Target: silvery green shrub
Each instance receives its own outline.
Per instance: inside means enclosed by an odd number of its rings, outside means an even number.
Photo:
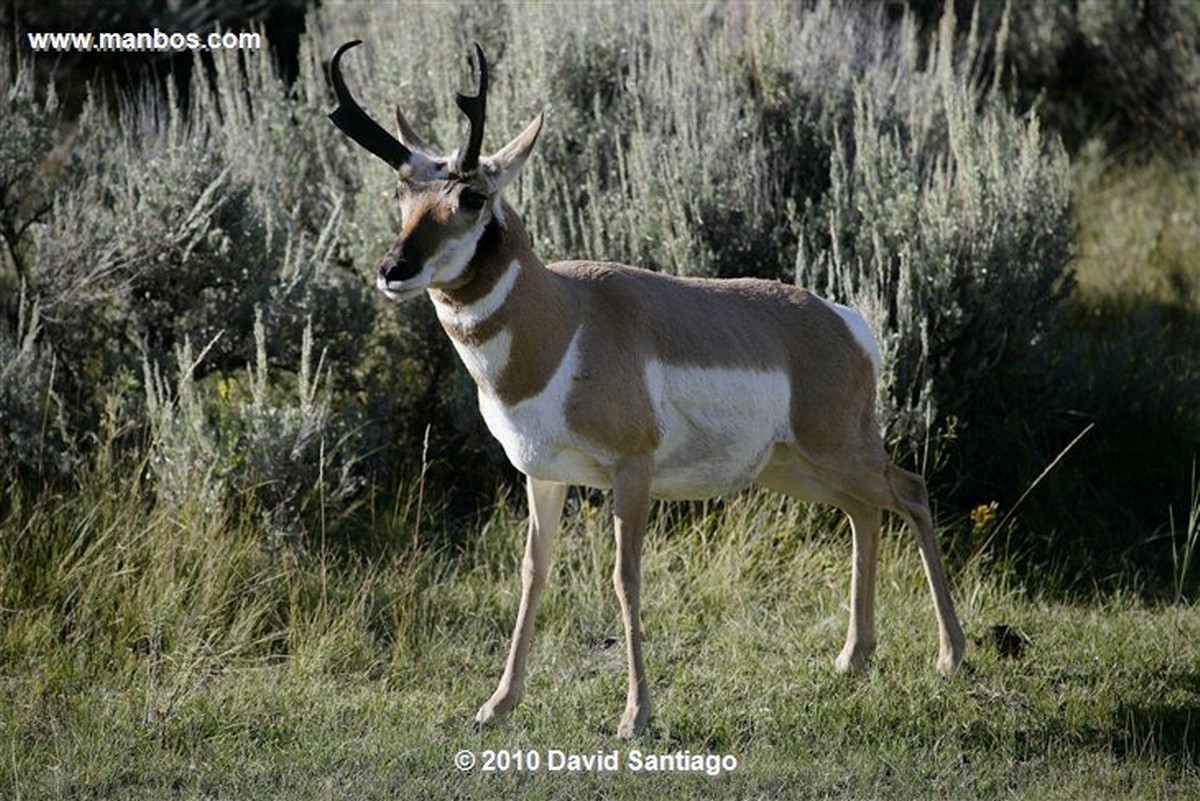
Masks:
[[[71,174],[71,165],[49,165],[54,143],[53,131],[59,111],[53,90],[40,100],[35,93],[31,72],[20,64],[14,71],[6,53],[0,61],[0,86],[5,90],[0,100],[0,474],[6,480],[12,478],[11,469],[62,476],[74,465],[76,452],[64,422],[64,408],[54,382],[57,367],[53,352],[42,339],[43,324],[42,303],[30,289],[33,235],[50,210],[50,173]]]
[[[15,478],[8,470],[55,476],[65,475],[75,464],[77,454],[65,425],[61,399],[54,389],[54,360],[38,340],[40,329],[39,310],[35,302],[23,295],[17,299],[18,317],[15,332],[10,332],[7,326],[0,327],[0,467],[8,469],[0,475],[0,480],[11,480]]]
[[[799,263],[800,280],[867,310],[889,353],[884,412],[893,439],[910,448],[924,448],[928,438],[955,424],[967,426],[997,415],[1037,414],[1053,376],[1055,337],[1061,325],[1061,302],[1072,283],[1068,267],[1073,251],[1068,164],[1062,148],[1042,135],[1036,118],[1020,119],[992,99],[978,109],[970,84],[956,80],[947,60],[930,65],[937,90],[918,107],[882,107],[867,92],[859,92],[852,126],[830,159],[833,186],[811,219],[816,258]]]
[[[177,375],[168,376],[147,357],[143,364],[147,416],[150,424],[149,471],[160,498],[172,503],[197,498],[215,510],[229,504],[251,502],[267,514],[267,532],[287,544],[298,545],[303,525],[344,513],[363,481],[354,471],[362,444],[345,415],[336,419],[332,412],[331,367],[325,362],[326,352],[315,349],[312,325],[306,325],[296,370],[288,374],[273,368],[261,310],[254,320],[255,358],[245,369],[198,379],[196,370],[216,343],[211,342],[198,352],[188,337],[176,348]]]
[[[375,306],[358,275],[345,282],[339,250],[344,219],[337,164],[322,156],[318,97],[298,98],[275,79],[265,58],[255,65],[239,65],[234,54],[217,57],[213,92],[197,91],[186,109],[174,98],[147,93],[118,103],[115,115],[97,94],[86,103],[71,135],[56,142],[80,168],[54,184],[46,214],[26,231],[21,269],[5,271],[5,280],[19,272],[36,319],[0,336],[0,368],[8,379],[0,396],[0,415],[6,422],[5,448],[26,463],[55,441],[44,432],[68,431],[65,440],[83,452],[107,410],[120,409],[126,418],[115,423],[131,441],[143,430],[155,454],[149,469],[164,497],[181,490],[218,500],[251,495],[294,527],[312,498],[325,500],[331,513],[343,508],[362,477],[350,475],[350,429],[361,427],[352,400],[336,420],[330,412],[328,374],[353,375],[352,365],[372,324]],[[232,387],[249,369],[255,377],[253,401],[216,404],[208,396],[212,387]],[[209,344],[198,362],[190,361],[192,343]],[[305,374],[322,358],[321,377]],[[19,161],[11,146],[0,157]]]
[[[551,115],[515,194],[543,258],[601,257],[688,275],[752,275],[796,281],[866,310],[890,358],[882,395],[885,423],[894,446],[916,458],[953,433],[965,434],[991,416],[1029,413],[1051,379],[1060,299],[1070,286],[1071,229],[1067,159],[1056,141],[1043,133],[1035,117],[1021,118],[980,85],[980,54],[1000,43],[959,35],[951,12],[931,38],[923,38],[913,19],[891,20],[879,9],[853,4],[718,6],[702,13],[689,3],[509,6],[500,30],[484,32],[483,45],[498,42],[487,136],[492,144],[503,141],[543,106]],[[456,146],[462,120],[448,100],[469,78],[454,56],[467,50],[462,31],[438,23],[444,8],[416,8],[412,26],[386,26],[381,12],[321,13],[334,40],[364,28],[373,31],[372,53],[355,67],[374,109],[398,101],[427,129]],[[429,55],[434,65],[400,58],[414,51]],[[366,172],[386,172],[365,160]]]
[[[187,104],[150,92],[120,101],[114,116],[98,96],[87,102],[63,147],[83,168],[55,185],[50,209],[26,236],[29,293],[40,309],[39,357],[56,359],[53,389],[72,433],[92,431],[113,393],[140,399],[124,406],[133,423],[152,429],[162,486],[206,485],[222,500],[242,482],[278,507],[298,507],[296,499],[263,487],[312,487],[313,476],[346,475],[346,486],[419,456],[420,434],[432,423],[436,450],[461,473],[495,473],[494,465],[455,457],[487,447],[469,384],[425,304],[386,305],[373,292],[373,268],[396,234],[391,173],[332,129],[322,60],[337,41],[367,37],[348,74],[365,105],[384,124],[398,102],[417,129],[448,151],[459,145],[465,127],[452,98],[471,81],[463,58],[473,37],[488,50],[494,71],[485,148],[495,149],[543,108],[549,116],[535,154],[509,195],[527,220],[542,258],[603,258],[692,275],[754,275],[803,283],[865,309],[890,355],[882,404],[893,445],[908,453],[1039,397],[1070,243],[1065,158],[1032,119],[1019,118],[976,86],[975,56],[987,43],[955,38],[953,23],[925,41],[914,24],[856,4],[663,4],[416,4],[396,26],[393,9],[358,3],[313,11],[295,85],[284,86],[263,56],[218,53]],[[322,363],[322,395],[304,400],[301,364]],[[272,402],[228,402],[253,374]],[[346,497],[337,488],[321,486],[320,498]]]

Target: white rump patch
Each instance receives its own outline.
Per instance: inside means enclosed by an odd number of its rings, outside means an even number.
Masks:
[[[879,346],[873,332],[864,317],[854,309],[822,298],[823,301],[837,312],[849,329],[859,345],[871,361],[874,371],[874,375],[877,381],[882,373],[882,358]]]

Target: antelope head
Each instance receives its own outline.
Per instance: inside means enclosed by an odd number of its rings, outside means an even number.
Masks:
[[[405,300],[426,289],[451,289],[463,282],[476,249],[489,225],[504,225],[502,189],[513,180],[534,145],[544,119],[541,113],[513,140],[492,155],[481,155],[488,86],[488,65],[481,47],[475,43],[474,54],[479,76],[476,95],[457,94],[456,103],[469,120],[469,132],[465,146],[446,157],[437,153],[414,131],[397,106],[396,119],[399,139],[391,135],[370,117],[348,91],[341,70],[341,57],[362,41],[354,40],[341,45],[332,56],[330,70],[338,106],[329,116],[333,123],[354,141],[396,169],[401,228],[397,238],[378,268],[377,287],[391,298]]]

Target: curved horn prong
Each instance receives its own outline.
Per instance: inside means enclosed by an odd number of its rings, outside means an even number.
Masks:
[[[461,111],[468,117],[470,124],[467,146],[459,157],[456,171],[464,175],[477,168],[482,144],[488,86],[488,65],[481,46],[476,42],[474,46],[475,58],[479,73],[478,88],[476,95],[468,96],[461,93],[456,93],[456,102]]]
[[[411,151],[372,119],[353,98],[347,88],[341,72],[340,60],[346,51],[362,43],[361,40],[351,40],[338,47],[331,58],[330,73],[335,95],[339,105],[327,116],[340,130],[364,148],[397,169],[404,165],[412,156]]]

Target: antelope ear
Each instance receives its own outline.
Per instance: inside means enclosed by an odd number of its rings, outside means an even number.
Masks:
[[[395,109],[395,113],[398,137],[402,144],[410,150],[429,155],[432,152],[428,145],[422,137],[414,131],[402,113],[398,104]]]
[[[491,188],[494,193],[500,191],[514,179],[531,151],[543,125],[544,113],[539,113],[527,127],[511,141],[498,151],[485,159],[485,171]]]

